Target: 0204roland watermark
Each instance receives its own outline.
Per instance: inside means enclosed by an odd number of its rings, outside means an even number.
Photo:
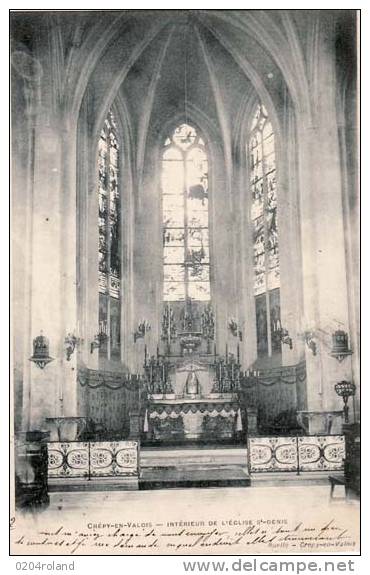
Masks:
[[[66,572],[75,570],[75,561],[68,562],[50,561],[30,561],[18,561],[14,564],[17,571],[41,571],[45,572],[50,571],[62,571]]]

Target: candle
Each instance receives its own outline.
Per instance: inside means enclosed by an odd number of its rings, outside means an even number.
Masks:
[[[171,339],[171,315],[170,304],[168,304],[168,344],[170,347]]]
[[[214,355],[216,358],[217,353],[216,355],[216,344],[214,344]]]
[[[226,344],[226,355],[225,353],[226,357],[226,363],[228,363],[228,344]]]
[[[144,365],[146,368],[147,362],[147,346],[145,343],[144,353],[145,357],[144,358]]]
[[[239,342],[237,345],[237,362],[239,365],[240,361],[240,355]]]

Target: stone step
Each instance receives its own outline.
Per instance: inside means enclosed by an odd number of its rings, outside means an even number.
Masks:
[[[329,471],[320,471],[314,472],[307,471],[298,473],[296,472],[267,472],[251,473],[251,482],[252,486],[267,487],[272,487],[278,484],[285,485],[328,485],[328,476],[333,473]]]
[[[139,481],[139,490],[194,488],[229,487],[250,487],[250,479],[245,470],[238,466],[228,466],[214,467],[205,469],[194,466],[193,468],[170,468],[154,469],[152,468],[142,469]]]
[[[176,450],[148,450],[142,449],[140,453],[140,462],[141,468],[152,467],[160,468],[163,467],[180,467],[195,465],[210,466],[219,465],[230,465],[247,466],[247,449],[226,449],[204,450],[184,450],[180,449]]]

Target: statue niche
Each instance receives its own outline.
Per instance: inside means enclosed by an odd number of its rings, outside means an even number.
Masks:
[[[185,386],[184,395],[187,396],[195,397],[199,396],[200,392],[200,387],[199,380],[193,366],[191,366],[190,370],[187,377]]]

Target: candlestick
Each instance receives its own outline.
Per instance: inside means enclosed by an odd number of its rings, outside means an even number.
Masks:
[[[168,304],[168,345],[170,348],[171,340],[171,313],[170,304]]]
[[[147,364],[147,346],[145,343],[144,352],[144,365],[146,368]]]
[[[239,342],[237,345],[237,363],[240,364],[240,355]]]
[[[226,363],[228,363],[228,345],[226,342],[226,354],[225,352],[226,359]]]
[[[216,344],[214,344],[214,355],[216,358],[217,353],[216,355]]]

